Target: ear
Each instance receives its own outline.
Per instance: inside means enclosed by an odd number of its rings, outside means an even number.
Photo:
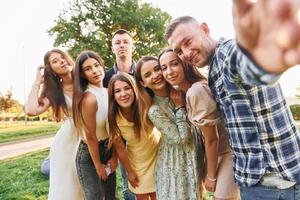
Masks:
[[[205,22],[201,23],[200,26],[201,32],[202,32],[206,35],[208,36],[210,34],[210,30],[208,26]]]
[[[114,48],[112,44],[111,49],[114,54],[116,54]]]

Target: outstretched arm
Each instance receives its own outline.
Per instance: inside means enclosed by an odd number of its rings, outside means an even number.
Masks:
[[[252,58],[261,68],[270,73],[281,74],[289,68],[300,63],[300,25],[297,16],[299,5],[296,4],[296,0],[278,0],[274,1],[266,0],[260,0],[256,1],[250,0],[233,0],[233,19],[236,36],[237,41],[242,48],[249,52]]]

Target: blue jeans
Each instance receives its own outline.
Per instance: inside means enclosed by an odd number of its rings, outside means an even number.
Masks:
[[[130,191],[128,187],[128,184],[126,172],[122,164],[121,163],[120,161],[119,163],[119,167],[122,179],[122,191],[124,200],[135,200],[135,194]]]
[[[109,175],[107,180],[106,181],[102,181],[100,177],[99,177],[97,173],[88,149],[88,147],[85,143],[81,141],[81,142],[78,149],[76,157],[76,165],[77,171],[79,178],[80,183],[83,190],[85,200],[111,200],[115,199],[116,185],[116,176],[115,172]],[[106,164],[105,162],[102,163]]]
[[[45,176],[49,177],[50,173],[50,158],[49,156],[43,160],[41,166],[41,173]]]
[[[241,200],[300,200],[300,185],[294,185],[294,186],[287,189],[279,189],[275,187],[267,187],[260,184],[257,184],[257,185],[249,187],[240,187],[240,190]]]

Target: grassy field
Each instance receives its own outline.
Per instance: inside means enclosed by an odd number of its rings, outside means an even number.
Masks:
[[[44,177],[40,172],[40,164],[43,159],[48,155],[48,150],[44,150],[37,153],[29,154],[24,156],[2,161],[0,161],[0,199],[3,200],[34,200],[43,200],[47,199],[48,187],[48,178]]]
[[[24,122],[3,123],[3,121],[0,125],[0,144],[2,143],[9,142],[26,139],[55,134],[56,132],[59,128],[61,124],[54,122],[28,122],[26,126],[25,127]]]
[[[42,161],[48,154],[49,149],[41,151],[24,155],[20,157],[16,157],[12,159],[8,159],[0,162],[0,200],[46,200],[47,198],[49,183],[49,179],[40,173],[40,165]],[[122,200],[121,188],[119,184],[118,184],[118,192]],[[121,178],[118,172],[117,175],[117,182],[121,183]]]

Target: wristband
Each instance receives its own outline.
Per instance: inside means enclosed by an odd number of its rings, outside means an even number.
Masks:
[[[180,106],[180,107],[175,108],[174,112],[176,113],[179,109],[184,108],[184,106]]]
[[[211,178],[207,173],[206,177],[209,181],[216,182],[218,180],[215,178]]]
[[[40,88],[40,84],[39,83],[35,83],[31,86],[33,87],[37,87]]]

